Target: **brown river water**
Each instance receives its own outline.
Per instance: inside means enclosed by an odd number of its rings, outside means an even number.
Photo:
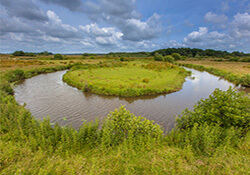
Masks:
[[[154,121],[162,126],[166,130],[171,130],[174,126],[175,118],[186,108],[192,109],[195,103],[202,98],[206,98],[217,88],[223,90],[227,90],[230,86],[235,87],[232,83],[219,78],[206,72],[202,72],[191,69],[186,69],[192,71],[192,76],[196,79],[187,78],[181,90],[170,94],[154,96],[148,96],[132,98],[125,98],[106,96],[102,96],[89,93],[85,93],[68,85],[62,81],[62,77],[67,71],[67,70],[55,72],[56,73],[43,74],[27,79],[14,88],[15,92],[15,98],[20,105],[26,104],[26,108],[38,119],[42,119],[47,116],[50,116],[51,122],[63,125],[71,125],[76,129],[80,127],[84,121],[89,121],[97,119],[95,118],[103,119],[112,111],[122,105],[125,105],[126,109],[138,116],[140,115]],[[249,93],[250,89],[246,88],[236,87],[239,91],[243,90]]]

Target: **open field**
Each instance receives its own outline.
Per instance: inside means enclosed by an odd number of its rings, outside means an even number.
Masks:
[[[0,72],[3,72],[9,70],[20,69],[27,70],[44,67],[50,67],[63,66],[80,62],[84,64],[95,64],[99,62],[101,60],[84,59],[86,60],[15,60],[3,59],[5,60],[0,60]]]
[[[179,63],[192,64],[197,65],[201,65],[208,68],[215,68],[223,70],[227,72],[230,72],[236,75],[241,76],[242,76],[246,74],[250,74],[250,63],[246,62],[224,62],[212,61],[205,60],[201,61],[178,61]]]
[[[67,72],[64,76],[64,80],[69,84],[79,88],[84,91],[89,91],[98,94],[106,95],[125,96],[130,96],[153,95],[163,93],[167,93],[175,91],[181,89],[182,85],[185,80],[185,78],[189,73],[183,69],[173,65],[170,63],[161,63],[153,62],[146,64],[142,62],[133,63],[135,64],[121,64],[117,67],[107,67],[90,69],[79,69]]]

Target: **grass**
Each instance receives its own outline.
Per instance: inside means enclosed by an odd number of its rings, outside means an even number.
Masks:
[[[192,64],[197,65],[201,65],[207,68],[215,68],[229,72],[234,74],[238,76],[242,76],[250,73],[250,63],[246,62],[223,62],[213,61],[205,60],[202,60],[198,61],[178,61],[179,63]]]
[[[125,96],[155,95],[155,94],[172,92],[181,89],[182,85],[185,80],[185,78],[188,74],[184,69],[180,68],[169,63],[159,63],[151,62],[147,64],[143,64],[142,62],[136,62],[136,63],[124,65],[120,67],[105,67],[90,69],[80,69],[69,71],[65,74],[63,78],[67,83],[85,91],[89,91],[98,94],[106,95]]]
[[[22,60],[6,59],[2,59],[4,60],[0,60],[0,72],[4,72],[9,70],[20,69],[27,71],[32,69],[49,67],[66,66],[70,64],[78,63],[80,62],[84,64],[95,64],[99,62],[101,60],[38,60]]]

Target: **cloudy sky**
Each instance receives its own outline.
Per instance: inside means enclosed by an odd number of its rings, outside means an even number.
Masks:
[[[36,52],[47,51],[55,53],[82,53],[87,52],[98,53],[119,52],[152,51],[158,49],[172,47],[184,47],[221,50],[250,52],[250,0],[90,0],[0,0],[0,53],[10,53],[16,50],[22,50],[26,52]]]

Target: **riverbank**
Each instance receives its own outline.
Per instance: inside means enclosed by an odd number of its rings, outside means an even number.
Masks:
[[[105,64],[100,64],[99,67],[93,68],[89,67],[88,69],[79,67],[79,68],[69,71],[63,76],[63,80],[68,83],[68,84],[86,92],[89,92],[101,95],[110,95],[124,97],[133,97],[147,95],[154,95],[174,92],[180,90],[185,79],[191,73],[184,69],[174,65],[170,63],[156,62],[147,62],[137,61],[124,64],[117,62],[109,62]]]
[[[241,84],[243,86],[250,87],[250,64],[246,62],[240,62],[242,63],[234,62],[222,62],[205,60],[203,61],[178,61],[177,65],[183,66],[196,69],[200,71],[206,71],[210,73],[225,79],[237,85]]]

